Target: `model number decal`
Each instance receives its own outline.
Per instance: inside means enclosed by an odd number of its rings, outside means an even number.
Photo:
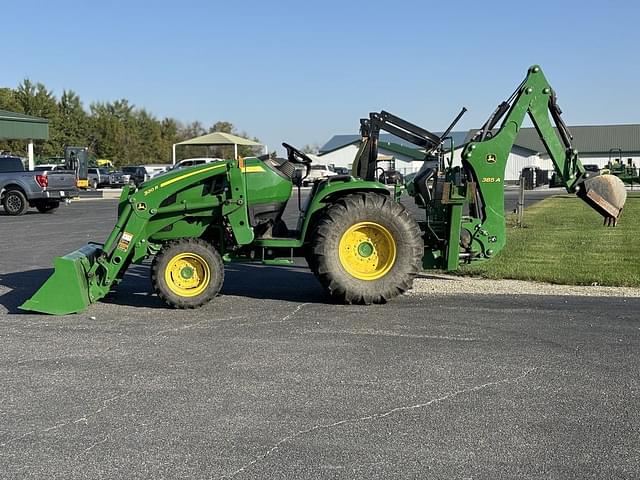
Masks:
[[[158,189],[160,187],[157,185],[153,187],[144,191],[144,196],[146,196]]]
[[[501,178],[499,177],[482,177],[481,182],[484,183],[501,183]]]

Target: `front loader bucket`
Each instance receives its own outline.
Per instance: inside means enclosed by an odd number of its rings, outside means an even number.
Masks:
[[[57,315],[62,315],[79,312],[87,308],[90,303],[88,273],[95,260],[96,256],[101,250],[101,246],[96,244],[89,244],[62,257],[54,258],[54,270],[53,274],[32,297],[18,308],[25,310]]]
[[[606,224],[615,226],[626,201],[627,193],[624,183],[616,176],[607,174],[590,178],[584,181],[578,194],[582,199],[604,217]]]

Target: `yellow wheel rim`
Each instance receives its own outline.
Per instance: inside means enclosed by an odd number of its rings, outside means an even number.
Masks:
[[[205,260],[200,256],[194,253],[180,253],[169,260],[165,272],[165,280],[168,287],[173,293],[183,297],[193,297],[202,293],[209,285],[211,278],[211,274],[209,266]]]
[[[393,266],[396,258],[396,243],[388,229],[381,225],[373,222],[361,222],[351,226],[341,237],[339,245],[339,258],[344,269],[355,278],[363,280],[376,280],[386,275]]]

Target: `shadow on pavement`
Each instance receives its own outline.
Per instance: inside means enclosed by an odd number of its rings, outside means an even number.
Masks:
[[[313,303],[332,303],[330,299],[312,273],[305,267],[300,266],[282,267],[274,267],[257,264],[227,264],[225,268],[225,279],[221,294],[243,297]],[[165,303],[160,300],[153,290],[151,283],[148,265],[136,265],[129,267],[121,283],[100,302],[111,304],[141,308],[167,308]],[[10,314],[25,313],[17,307],[32,296],[54,271],[49,268],[4,274],[0,274],[0,285],[11,290],[0,296],[0,305],[4,306]]]
[[[331,303],[330,299],[312,273],[305,267],[298,266],[284,267],[274,267],[257,264],[243,264],[235,263],[225,265],[225,277],[221,295],[230,295],[260,299],[269,299],[296,302],[319,303]],[[150,279],[149,265],[130,266],[122,281],[102,302],[126,306],[150,308],[167,308],[166,304],[155,295]]]
[[[226,295],[233,295],[252,298],[281,300],[295,302],[318,303],[331,303],[331,300],[310,270],[305,266],[276,267],[257,264],[236,264],[225,265],[225,280],[221,294]]]
[[[25,214],[21,215],[22,216],[27,215],[42,215],[41,213],[36,210],[28,210]],[[0,208],[0,216],[5,216],[10,218],[12,217],[17,218],[21,216],[18,216],[13,216],[6,213],[4,209]]]
[[[21,272],[5,273],[0,273],[0,286],[11,289],[6,293],[0,296],[0,305],[4,306],[10,314],[25,313],[17,307],[33,295],[53,272],[52,268],[38,269]]]

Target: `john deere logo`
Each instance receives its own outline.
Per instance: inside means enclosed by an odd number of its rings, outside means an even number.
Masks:
[[[146,203],[142,202],[138,202],[140,203],[137,203],[136,208],[139,211],[144,211],[148,208],[147,207]]]
[[[486,158],[486,162],[490,164],[492,164],[496,163],[496,155],[494,154],[487,154]]]

